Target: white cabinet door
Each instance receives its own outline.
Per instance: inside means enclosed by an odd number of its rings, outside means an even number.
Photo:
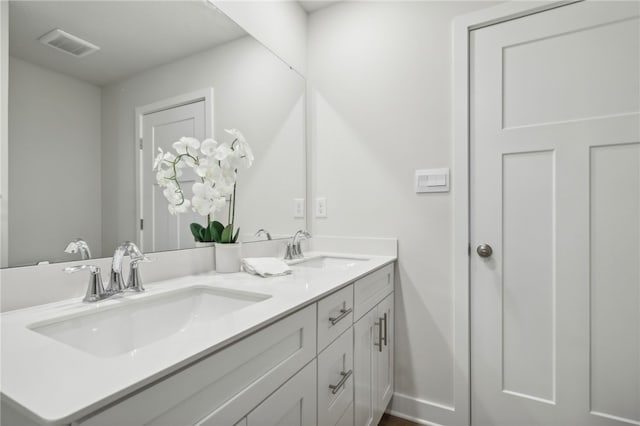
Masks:
[[[247,416],[247,426],[316,426],[316,361],[314,360],[270,396]]]
[[[394,387],[394,351],[393,292],[376,306],[363,316],[354,326],[354,384],[355,388],[354,405],[354,418],[356,426],[366,426],[378,424],[392,396]]]
[[[355,390],[354,401],[354,424],[357,426],[370,426],[374,424],[375,418],[375,410],[377,394],[375,393],[377,376],[375,363],[378,349],[375,345],[378,341],[378,328],[376,324],[377,312],[377,308],[374,308],[364,315],[354,326],[354,386]]]
[[[376,371],[377,383],[376,388],[377,416],[378,420],[383,414],[392,397],[394,381],[394,331],[394,324],[393,320],[394,306],[394,294],[392,293],[383,300],[377,307],[377,321],[378,325],[381,329],[381,349],[377,353],[377,360]]]

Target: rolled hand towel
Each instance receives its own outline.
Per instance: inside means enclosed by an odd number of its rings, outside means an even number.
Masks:
[[[292,271],[290,267],[284,262],[278,258],[266,257],[262,257],[260,258],[246,258],[242,259],[242,267],[245,272],[265,277],[277,276],[290,274]]]

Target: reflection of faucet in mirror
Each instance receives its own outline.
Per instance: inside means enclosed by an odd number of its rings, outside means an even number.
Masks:
[[[256,238],[262,235],[265,235],[267,239],[268,240],[272,240],[272,238],[269,232],[266,230],[262,228],[255,233]]]
[[[150,259],[145,256],[133,242],[125,241],[116,248],[113,257],[109,284],[106,290],[107,294],[113,294],[122,292],[125,288],[122,277],[122,262],[125,255],[129,255],[131,258],[131,269],[128,286],[132,286],[132,289],[136,291],[143,291],[144,289],[137,274],[137,267],[139,262],[146,261],[150,261]],[[135,274],[137,275],[131,278],[131,274]]]
[[[311,238],[310,233],[305,230],[298,230],[294,235],[291,240],[287,245],[286,250],[285,259],[288,260],[303,258],[304,257],[301,246],[300,241],[303,239]]]
[[[81,258],[82,260],[91,259],[91,253],[88,244],[82,238],[78,238],[68,243],[64,251],[67,253],[74,254],[80,252]]]

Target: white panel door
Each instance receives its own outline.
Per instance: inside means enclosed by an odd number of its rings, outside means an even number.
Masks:
[[[171,144],[184,136],[195,137],[202,141],[206,135],[205,101],[196,102],[144,115],[142,121],[142,182],[141,187],[143,203],[142,209],[144,224],[141,243],[143,251],[148,252],[171,250],[194,247],[194,239],[190,231],[189,225],[193,222],[204,223],[202,217],[191,211],[177,215],[171,215],[168,210],[168,204],[162,193],[164,188],[159,187],[156,181],[156,173],[152,169],[154,160],[160,147],[165,153],[170,150],[175,153]],[[198,177],[190,168],[183,168],[184,173],[179,179],[185,195],[189,199],[192,195],[191,187]]]
[[[471,32],[470,166],[471,204],[470,216],[472,425],[640,425],[640,2],[584,2],[564,6]],[[482,244],[491,245],[494,254],[482,258],[475,249]]]

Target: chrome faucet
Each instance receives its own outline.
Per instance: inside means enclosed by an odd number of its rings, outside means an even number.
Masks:
[[[67,253],[74,254],[79,252],[82,260],[92,259],[91,253],[88,244],[82,238],[78,238],[68,243],[68,244],[64,251]]]
[[[257,237],[263,235],[265,235],[267,239],[268,240],[272,240],[271,234],[266,230],[262,228],[255,233],[256,238]]]
[[[151,260],[142,253],[134,243],[126,241],[115,250],[112,262],[109,285],[105,290],[102,279],[101,270],[98,266],[92,265],[80,265],[64,268],[63,271],[70,274],[89,268],[90,276],[88,286],[83,302],[95,302],[115,295],[127,290],[142,292],[144,289],[138,270],[138,266],[140,262],[150,262]],[[130,271],[126,287],[123,285],[122,272],[122,262],[125,255],[131,256],[130,267]]]
[[[135,286],[134,291],[144,291],[138,275],[138,263],[150,261],[139,249],[133,242],[125,241],[117,247],[114,253],[111,267],[109,284],[106,290],[106,294],[113,294],[120,293],[130,286]],[[125,255],[131,256],[131,268],[129,280],[125,288],[122,276],[122,263]],[[131,277],[135,274],[138,277]]]
[[[294,235],[289,243],[287,243],[286,249],[285,260],[289,260],[298,259],[304,257],[301,246],[300,241],[304,239],[311,238],[311,235],[305,230],[298,230]]]

